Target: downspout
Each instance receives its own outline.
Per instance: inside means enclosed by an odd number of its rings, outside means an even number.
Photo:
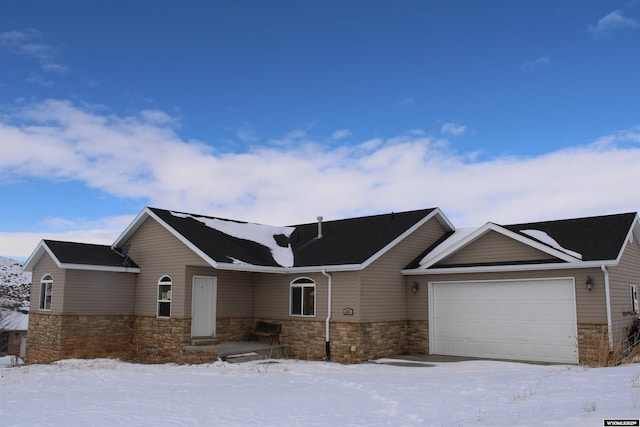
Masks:
[[[332,276],[323,269],[322,274],[328,278],[328,291],[327,316],[325,324],[325,349],[327,361],[330,361],[330,323],[332,311]]]
[[[608,337],[609,347],[610,351],[613,351],[614,347],[612,329],[612,318],[611,307],[610,290],[609,275],[605,265],[604,264],[600,266],[604,274],[605,293],[606,301],[607,321]]]

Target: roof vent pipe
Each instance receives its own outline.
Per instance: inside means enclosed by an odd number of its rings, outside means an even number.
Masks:
[[[318,223],[318,230],[317,239],[321,239],[323,237],[322,232],[322,224],[323,218],[322,216],[318,216],[317,219]]]

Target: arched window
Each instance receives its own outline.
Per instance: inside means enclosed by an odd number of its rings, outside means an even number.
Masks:
[[[39,310],[51,310],[52,298],[53,275],[47,274],[42,277],[40,284],[40,289]]]
[[[168,276],[165,275],[160,278],[158,282],[158,288],[157,311],[157,317],[162,318],[169,318],[171,314],[172,285],[172,279]]]
[[[315,287],[316,287],[315,283],[312,279],[305,277],[301,277],[291,282],[290,289],[290,315],[295,316],[315,316]]]

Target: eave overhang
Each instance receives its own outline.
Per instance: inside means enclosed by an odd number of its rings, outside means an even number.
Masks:
[[[333,272],[344,271],[357,271],[365,269],[397,244],[431,219],[435,218],[444,228],[452,231],[456,229],[439,208],[434,208],[431,212],[362,263],[358,264],[344,264],[311,266],[289,267],[263,266],[239,263],[229,263],[219,262],[213,259],[163,220],[146,206],[134,220],[116,240],[112,246],[113,249],[122,247],[148,217],[153,219],[203,260],[207,264],[213,268],[221,270],[251,272],[284,274],[322,272],[324,270]]]
[[[468,273],[510,272],[525,271],[559,270],[568,269],[601,268],[601,266],[610,267],[618,265],[618,260],[594,260],[596,261],[575,262],[569,263],[565,262],[557,263],[544,263],[528,264],[506,265],[487,265],[456,267],[443,267],[424,269],[413,269],[401,270],[402,274],[408,276],[445,274]]]
[[[33,271],[33,269],[42,256],[46,253],[50,256],[58,268],[63,269],[98,271],[111,272],[136,273],[140,273],[141,269],[137,267],[115,266],[87,264],[65,263],[61,262],[54,253],[47,245],[44,240],[41,240],[37,247],[24,264],[23,271]]]

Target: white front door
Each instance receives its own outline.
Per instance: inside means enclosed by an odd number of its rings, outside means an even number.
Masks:
[[[217,277],[194,276],[192,290],[192,316],[191,333],[192,337],[208,337],[215,336],[216,328],[216,314],[217,292]]]

